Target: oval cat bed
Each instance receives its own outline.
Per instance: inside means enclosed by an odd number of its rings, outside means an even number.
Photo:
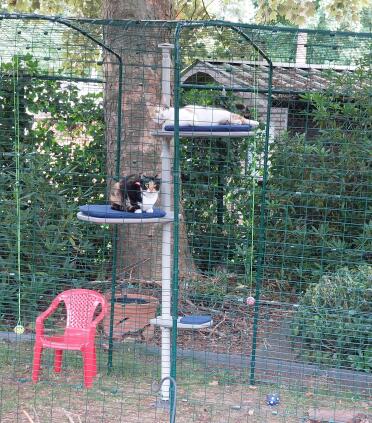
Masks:
[[[189,316],[185,316],[180,318],[179,321],[181,323],[187,325],[185,324],[194,325],[199,325],[207,323],[211,321],[212,319],[212,317],[211,316],[203,315],[191,315]]]
[[[237,132],[248,132],[252,131],[257,128],[252,125],[240,125],[235,124],[231,125],[200,125],[194,126],[190,125],[183,125],[179,126],[179,132],[210,132],[212,133],[217,132],[219,133],[224,132],[228,133]],[[166,131],[174,132],[174,125],[166,125],[163,129]]]
[[[211,327],[213,323],[212,317],[205,315],[190,315],[188,316],[178,317],[177,322],[177,327],[180,329],[190,329],[195,330],[204,328]],[[173,327],[173,319],[170,315],[169,317],[158,316],[154,319],[150,319],[150,323],[161,327],[166,327],[170,328]]]
[[[165,216],[166,212],[160,209],[154,208],[154,213],[137,213],[120,211],[111,209],[111,206],[106,204],[107,205],[85,205],[79,207],[80,211],[86,216],[97,218],[108,219],[148,219],[161,218]]]

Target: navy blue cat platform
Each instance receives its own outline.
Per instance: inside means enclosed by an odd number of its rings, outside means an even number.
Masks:
[[[253,135],[256,127],[252,125],[240,125],[234,124],[232,125],[214,125],[182,126],[179,127],[179,136],[182,137],[243,137]],[[163,129],[158,131],[154,132],[154,135],[163,136],[174,136],[174,125],[166,125]]]
[[[177,322],[177,328],[182,329],[199,329],[204,328],[211,327],[213,323],[212,317],[205,315],[190,315],[188,316],[178,317]],[[154,319],[151,319],[150,322],[151,324],[163,327],[173,327],[173,322],[172,318],[166,319],[161,316],[159,316]]]
[[[173,213],[167,213],[160,209],[154,209],[153,213],[135,213],[113,210],[110,205],[85,205],[79,207],[80,211],[77,215],[78,220],[101,224],[120,224],[127,223],[131,224],[146,223],[165,223],[173,221],[174,217]]]

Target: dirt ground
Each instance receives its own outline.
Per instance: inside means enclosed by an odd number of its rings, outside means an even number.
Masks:
[[[80,355],[73,352],[65,353],[62,374],[53,373],[53,356],[45,350],[40,382],[36,384],[31,383],[32,342],[11,343],[0,340],[0,423],[169,423],[169,412],[155,406],[158,395],[153,392],[153,381],[160,380],[160,357],[146,349],[158,338],[154,339],[143,340],[126,338],[123,342],[115,344],[113,373],[107,374],[107,340],[103,338],[97,349],[97,358],[100,371],[92,389],[87,390],[82,387],[82,365]],[[304,381],[291,381],[277,375],[277,384],[260,384],[254,387],[248,386],[248,370],[234,367],[228,363],[221,364],[204,362],[191,358],[178,359],[177,381],[178,385],[177,408],[177,423],[372,423],[370,403],[366,394],[336,393],[330,387],[330,381],[314,377]],[[222,317],[214,325],[212,336],[197,332],[182,333],[180,342],[189,348],[201,351],[209,350],[226,353],[241,352],[250,344],[247,340],[251,335],[251,319],[236,319]],[[263,322],[260,330],[273,331],[282,318],[271,309],[261,315]],[[277,391],[281,399],[279,405],[271,407],[266,404],[266,395]]]
[[[48,392],[39,392],[37,399],[32,395],[27,395],[27,391],[34,391],[26,386],[18,390],[18,401],[14,403],[14,409],[2,414],[0,421],[4,423],[28,423],[32,422],[37,423],[114,423],[118,422],[129,423],[169,423],[169,412],[154,407],[156,397],[137,394],[121,394],[111,395],[95,392],[104,396],[100,398],[93,398],[83,392],[67,397],[56,394],[51,398]],[[298,415],[294,415],[295,409],[281,405],[277,407],[268,407],[256,392],[248,392],[246,399],[228,407],[227,403],[234,404],[234,393],[225,392],[224,406],[216,404],[198,404],[181,397],[177,404],[177,423],[279,423],[320,422],[359,423],[363,420],[355,420],[356,416],[367,416],[367,404],[361,406],[357,413],[354,407],[335,412],[330,409],[322,408],[311,414],[311,410],[305,408],[296,410]],[[363,423],[371,423],[366,417]],[[215,388],[212,392],[218,394]],[[309,416],[315,416],[311,420]],[[287,399],[284,394],[283,400]]]
[[[230,309],[227,304],[224,310],[218,312],[213,315],[213,325],[211,328],[201,329],[197,331],[178,331],[177,338],[177,344],[178,348],[192,349],[196,351],[212,351],[217,353],[234,354],[250,354],[252,342],[253,326],[253,307],[249,307],[245,304],[238,305],[234,304]],[[291,311],[282,309],[278,307],[262,305],[260,313],[260,321],[257,330],[258,347],[265,337],[264,335],[273,333],[279,329],[281,323],[291,314]],[[160,330],[156,330],[154,339],[149,340],[160,346],[161,342]],[[183,308],[184,314],[207,314],[206,310],[197,312]]]
[[[0,422],[7,423],[169,423],[169,412],[155,407],[157,396],[152,390],[150,379],[145,373],[143,378],[133,375],[133,381],[130,374],[108,376],[104,372],[100,374],[92,389],[86,390],[82,387],[81,368],[67,367],[61,375],[54,374],[51,369],[45,367],[40,382],[35,385],[30,380],[30,366],[14,369],[8,368],[8,373],[1,372]],[[177,405],[177,423],[332,423],[372,423],[372,419],[356,420],[356,415],[368,416],[370,404],[358,398],[347,397],[341,398],[335,402],[320,390],[317,396],[310,391],[301,393],[284,389],[280,389],[280,405],[273,407],[266,405],[266,395],[273,388],[269,386],[250,387],[246,385],[222,383],[213,377],[202,386],[200,379],[195,381],[191,374],[189,378],[180,381]]]

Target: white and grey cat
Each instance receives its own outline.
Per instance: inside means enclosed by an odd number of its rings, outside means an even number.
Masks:
[[[153,213],[153,207],[158,199],[161,182],[161,179],[157,175],[153,177],[151,176],[133,174],[121,178],[119,182],[116,182],[113,186],[110,197],[111,209],[139,213],[145,212],[148,213]]]
[[[195,126],[206,125],[210,126],[217,125],[227,125],[232,124],[251,125],[253,129],[258,127],[259,122],[247,119],[240,115],[221,108],[199,106],[197,105],[188,105],[179,109],[179,126]],[[168,108],[159,106],[154,109],[153,120],[164,127],[165,125],[174,125],[174,108],[170,107]]]

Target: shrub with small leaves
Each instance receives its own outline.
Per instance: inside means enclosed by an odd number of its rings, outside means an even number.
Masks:
[[[109,242],[102,239],[104,228],[92,224],[87,235],[86,227],[75,218],[80,204],[99,202],[106,186],[106,159],[102,149],[104,135],[103,92],[98,86],[90,92],[82,94],[77,84],[38,78],[42,70],[38,61],[29,55],[13,57],[11,61],[0,63],[0,119],[1,123],[0,152],[0,327],[15,323],[18,311],[18,290],[20,289],[22,319],[25,324],[34,320],[34,315],[49,302],[49,297],[66,288],[84,286],[92,280],[104,278],[108,258],[111,253]],[[18,232],[16,216],[16,198],[15,194],[16,174],[15,146],[17,141],[15,119],[18,114],[20,203],[20,227]],[[14,78],[16,68],[19,79]]]
[[[371,305],[372,301],[372,267],[365,265],[353,269],[341,268],[332,274],[322,276],[317,284],[310,286],[301,300],[296,314],[292,323],[293,346],[301,357],[314,362],[331,365],[335,367],[351,368],[362,371],[369,372],[372,368],[372,349],[369,342],[372,325]]]
[[[261,157],[264,143],[264,133],[258,130],[255,137],[237,138],[212,140],[208,138],[200,138],[196,144],[194,139],[182,139],[181,144],[182,203],[185,218],[189,245],[195,263],[202,272],[210,273],[214,278],[214,273],[222,263],[232,272],[244,273],[244,264],[251,249],[252,239],[252,212],[254,205],[259,203],[258,197],[259,191],[256,178],[259,171],[259,157]],[[182,104],[199,104],[204,106],[221,107],[237,113],[242,113],[237,107],[239,99],[231,93],[224,95],[211,91],[205,90],[201,95],[200,90],[183,91]]]
[[[341,266],[354,267],[368,262],[368,254],[372,250],[371,235],[372,227],[368,200],[371,196],[371,119],[365,118],[370,115],[371,102],[367,87],[372,75],[368,67],[362,66],[352,74],[329,73],[329,88],[321,92],[312,92],[305,94],[299,99],[308,110],[303,111],[304,133],[295,128],[278,136],[272,144],[267,192],[267,217],[265,251],[265,278],[279,280],[287,291],[302,295],[308,285],[318,282],[320,276],[334,272]]]

